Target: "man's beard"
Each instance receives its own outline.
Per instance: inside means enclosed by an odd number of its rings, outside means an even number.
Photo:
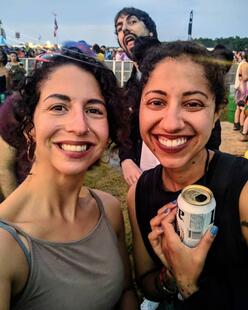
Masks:
[[[133,60],[133,57],[132,50],[134,46],[134,43],[133,45],[130,49],[130,51],[128,48],[126,43],[129,43],[127,42],[126,41],[126,37],[131,36],[133,37],[133,40],[132,40],[135,44],[135,40],[136,40],[138,36],[136,36],[136,35],[132,33],[129,33],[125,35],[123,39],[123,46],[121,45],[119,40],[118,39],[119,46],[123,48],[124,52],[125,52],[129,59]]]

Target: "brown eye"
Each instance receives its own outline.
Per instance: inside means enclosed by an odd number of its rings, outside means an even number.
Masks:
[[[187,101],[189,102],[185,102],[184,105],[187,108],[191,110],[198,110],[204,107],[204,104],[202,102],[198,101]]]
[[[57,111],[62,112],[67,110],[65,106],[61,104],[58,104],[51,107],[52,112],[53,111]]]

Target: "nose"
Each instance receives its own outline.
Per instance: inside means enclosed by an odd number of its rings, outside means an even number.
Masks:
[[[67,131],[73,133],[77,135],[83,135],[89,132],[89,127],[88,123],[87,118],[82,109],[79,110],[71,111],[70,115],[68,115],[68,118],[66,122],[66,126],[65,127]]]
[[[170,133],[174,134],[179,132],[183,129],[185,124],[183,116],[183,112],[178,105],[171,103],[173,104],[168,104],[168,105],[164,111],[161,111],[161,120],[159,126],[168,133]]]
[[[125,35],[127,33],[130,32],[129,27],[129,25],[127,21],[124,21],[122,26],[122,30]]]

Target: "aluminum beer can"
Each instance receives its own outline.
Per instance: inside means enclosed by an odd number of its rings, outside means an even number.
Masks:
[[[202,237],[209,228],[214,222],[216,202],[211,190],[204,186],[198,185],[189,185],[183,189],[177,200],[178,206],[176,217],[177,227],[178,233],[180,237],[184,244],[190,247],[195,247],[199,242]]]

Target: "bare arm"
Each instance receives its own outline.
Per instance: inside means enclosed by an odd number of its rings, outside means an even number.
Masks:
[[[141,170],[132,159],[126,159],[121,162],[122,173],[124,178],[127,184],[130,186],[137,182],[142,172]]]
[[[14,296],[20,292],[23,288],[26,282],[28,274],[28,264],[26,259],[20,247],[10,234],[4,230],[0,228],[0,310],[6,310],[10,309],[10,302],[11,296]]]
[[[8,144],[0,137],[0,150],[1,148],[0,157],[0,184],[2,192],[5,198],[17,187],[17,184],[16,177],[14,169],[15,163],[16,150]]]
[[[146,250],[137,221],[136,215],[135,204],[135,197],[136,183],[129,189],[128,196],[128,207],[133,236],[133,252],[135,268],[135,272],[137,281],[141,288],[146,298],[156,301],[160,301],[165,299],[164,295],[158,288],[156,284],[161,270],[156,266]]]

